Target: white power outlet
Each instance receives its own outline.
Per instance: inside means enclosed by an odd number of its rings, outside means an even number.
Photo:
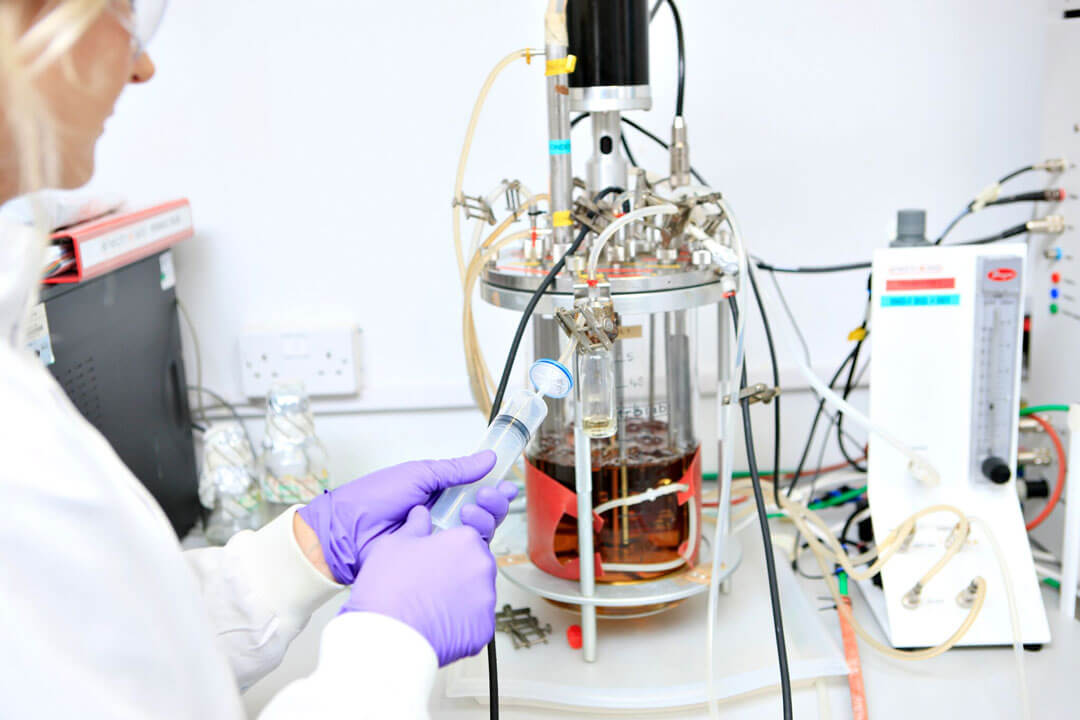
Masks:
[[[360,342],[361,329],[354,327],[246,333],[240,337],[239,347],[242,390],[247,397],[265,397],[274,383],[287,380],[301,380],[311,396],[357,396],[361,389]]]

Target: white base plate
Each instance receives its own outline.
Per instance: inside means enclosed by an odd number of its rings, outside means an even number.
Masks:
[[[620,608],[649,606],[676,602],[707,591],[711,572],[712,555],[711,542],[703,533],[698,563],[693,568],[685,567],[653,581],[619,584],[596,583],[594,596],[583,596],[578,582],[552,576],[533,565],[526,555],[524,516],[518,516],[510,519],[492,547],[504,577],[519,587],[549,600],[576,605],[591,605]],[[721,581],[730,576],[740,564],[742,557],[742,545],[737,537],[729,537],[721,564]]]
[[[497,606],[530,607],[541,623],[553,626],[548,643],[514,651],[509,635],[497,632],[501,701],[505,706],[524,705],[564,709],[578,716],[583,712],[623,712],[640,718],[643,711],[699,706],[706,702],[705,663],[706,594],[697,594],[666,613],[652,617],[617,621],[599,617],[596,663],[585,663],[581,651],[571,649],[566,640],[567,627],[581,623],[578,614],[551,606],[505,577],[499,577]],[[731,698],[778,685],[778,673],[767,581],[760,542],[745,542],[743,558],[747,567],[735,577],[732,593],[720,595],[715,648],[715,685],[718,698]],[[809,603],[786,562],[777,566],[793,684],[804,684],[819,677],[844,676],[848,672],[843,656],[825,623],[835,623],[835,614],[818,613]],[[447,667],[447,696],[487,700],[487,660],[482,654]],[[492,546],[505,550],[502,530]]]

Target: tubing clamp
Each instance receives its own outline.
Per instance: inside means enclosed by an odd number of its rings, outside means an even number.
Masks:
[[[748,400],[750,404],[758,402],[765,404],[770,403],[773,399],[781,394],[781,387],[770,387],[763,383],[758,383],[747,387],[736,394],[729,395],[723,397],[723,404],[727,405]]]

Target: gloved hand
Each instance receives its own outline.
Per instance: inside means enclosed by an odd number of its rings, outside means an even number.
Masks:
[[[298,511],[299,516],[315,533],[330,571],[339,584],[352,585],[367,556],[370,543],[379,536],[397,529],[403,524],[410,510],[419,505],[430,507],[443,489],[480,480],[491,470],[495,462],[495,453],[489,450],[465,457],[446,460],[410,462],[377,471],[319,496]],[[510,501],[518,494],[514,483],[502,482],[495,488],[483,488],[476,494],[476,503],[461,507],[461,521],[475,530],[488,541],[508,512]]]
[[[476,654],[492,639],[494,628],[496,562],[484,539],[471,527],[459,527],[432,535],[429,511],[423,506],[414,507],[401,529],[376,539],[358,575],[350,597],[339,612],[373,612],[394,618],[417,630],[434,647],[440,667],[461,658]]]

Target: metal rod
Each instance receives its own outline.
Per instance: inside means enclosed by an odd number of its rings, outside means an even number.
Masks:
[[[593,140],[593,151],[586,164],[586,183],[590,194],[611,186],[627,188],[627,163],[621,152],[620,140],[622,131],[621,113],[617,111],[595,112],[591,113]],[[620,230],[619,240],[623,240],[626,234]]]
[[[571,208],[573,181],[570,148],[570,133],[568,75],[564,73],[546,76],[549,142],[550,186],[550,206],[553,222],[553,243],[558,244],[570,244],[572,227],[569,218]],[[548,43],[544,48],[548,62],[565,59],[569,51],[565,44]]]
[[[648,416],[650,423],[654,420],[655,394],[656,373],[655,362],[655,343],[656,341],[655,314],[649,314],[649,349],[648,372]]]
[[[720,488],[718,507],[718,523],[721,523],[721,546],[712,549],[714,553],[723,553],[726,549],[726,542],[731,530],[731,474],[724,472],[726,410],[721,398],[734,387],[734,379],[731,371],[732,359],[732,343],[727,342],[732,326],[732,320],[727,302],[719,302],[717,306],[718,315],[717,346],[718,363],[716,400],[717,406],[716,414],[718,447],[718,481]],[[720,583],[720,591],[726,594],[732,591],[732,580],[730,575]],[[733,442],[733,438],[726,441]]]
[[[576,411],[575,430],[575,481],[577,497],[577,519],[579,558],[579,582],[583,597],[590,598],[595,595],[595,568],[593,536],[592,481],[591,452],[590,439],[582,430],[581,404],[578,400]],[[581,621],[584,658],[586,662],[596,662],[596,605],[586,602],[582,607]]]
[[[622,340],[616,340],[614,346],[615,359],[617,432],[609,441],[615,444],[618,455],[620,469],[618,481],[613,479],[613,484],[618,483],[618,487],[613,487],[612,498],[625,497],[629,494],[628,487],[626,447],[626,414],[622,412],[625,400],[625,359]],[[617,511],[620,516],[620,527],[621,531],[620,550],[629,543],[629,506],[623,506]],[[620,554],[620,562],[624,560]]]
[[[1065,484],[1067,499],[1064,530],[1062,564],[1062,577],[1059,608],[1062,618],[1070,624],[1075,616],[1077,584],[1080,573],[1080,473],[1077,469],[1080,465],[1080,453],[1080,405],[1073,404],[1070,408],[1067,417],[1069,433],[1068,476]]]

